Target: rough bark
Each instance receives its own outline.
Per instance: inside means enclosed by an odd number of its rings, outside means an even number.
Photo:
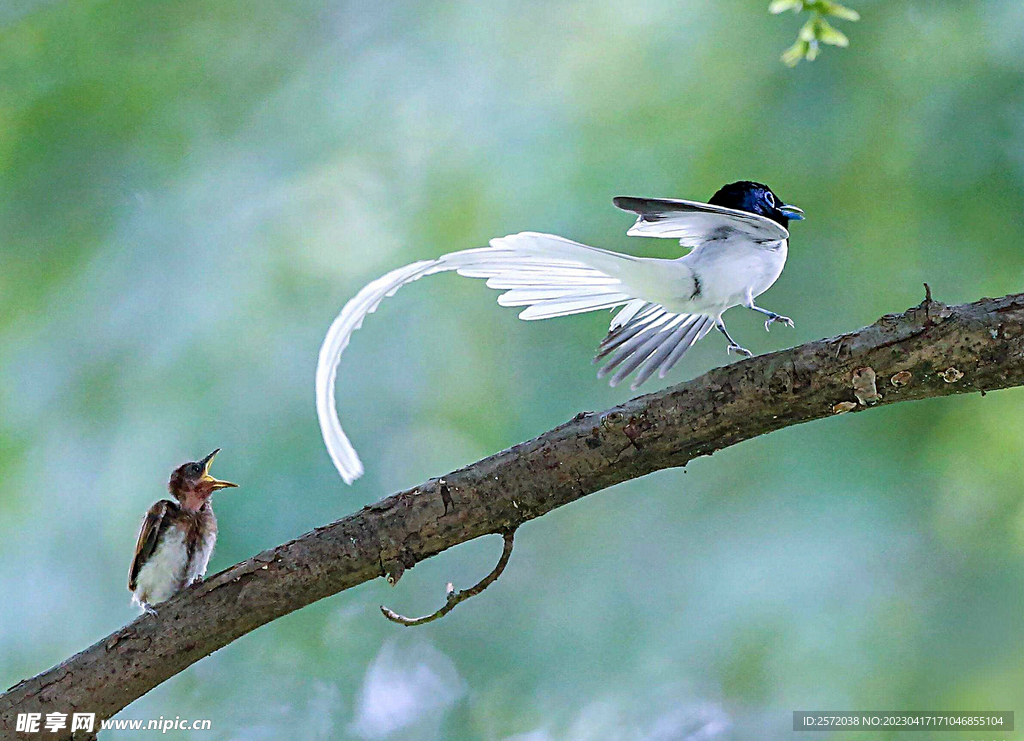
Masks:
[[[683,466],[694,458],[794,424],[905,401],[1024,385],[1024,293],[952,307],[929,300],[901,314],[889,315],[859,331],[736,362],[679,385],[631,401],[601,413],[585,412],[547,433],[442,477],[402,492],[227,569],[161,605],[158,616],[145,615],[54,668],[14,686],[0,698],[0,735],[13,737],[17,713],[87,711],[105,719],[198,660],[260,626],[322,598],[381,576],[397,581],[404,570],[455,545],[491,533],[501,533],[598,490],[665,468]],[[39,737],[65,739],[68,735],[46,733]]]

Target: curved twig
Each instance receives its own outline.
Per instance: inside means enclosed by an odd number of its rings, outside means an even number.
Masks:
[[[446,588],[446,603],[434,613],[416,618],[409,618],[401,615],[384,606],[380,606],[382,614],[390,621],[406,626],[416,626],[425,624],[441,618],[450,612],[460,603],[482,592],[494,582],[503,572],[511,556],[514,544],[514,536],[516,527],[503,533],[504,544],[502,553],[494,569],[473,587],[455,593],[453,584],[449,582]]]

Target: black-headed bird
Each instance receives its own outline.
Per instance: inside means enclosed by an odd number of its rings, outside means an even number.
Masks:
[[[214,548],[218,530],[210,499],[215,490],[238,486],[233,483],[216,479],[209,474],[209,468],[219,448],[201,460],[183,464],[172,472],[167,488],[177,501],[164,499],[155,503],[146,513],[138,537],[129,575],[128,588],[133,594],[133,600],[146,612],[155,613],[152,605],[162,602],[203,577]]]
[[[717,328],[728,341],[727,351],[750,356],[750,352],[735,342],[726,329],[721,315],[732,306],[743,306],[766,315],[766,330],[774,321],[793,327],[791,319],[756,305],[754,300],[778,279],[787,259],[790,221],[805,218],[800,208],[784,203],[767,185],[743,180],[723,186],[707,203],[670,199],[616,197],[615,206],[639,215],[627,235],[678,239],[691,252],[677,259],[643,258],[592,247],[550,234],[525,232],[491,240],[489,247],[455,252],[399,268],[365,286],[342,310],[331,326],[321,347],[316,376],[317,410],[323,437],[334,464],[347,484],[363,474],[362,464],[340,425],[335,404],[335,383],[338,363],[350,337],[382,300],[408,283],[434,273],[453,270],[462,276],[485,279],[488,287],[504,291],[497,301],[502,306],[524,306],[519,318],[533,320],[620,307],[594,361],[608,358],[597,377],[612,373],[612,387],[638,369],[633,390],[657,372],[662,379],[696,341]]]

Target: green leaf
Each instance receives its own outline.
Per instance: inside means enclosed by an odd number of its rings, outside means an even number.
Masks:
[[[823,19],[819,19],[815,28],[815,38],[822,43],[842,47],[846,47],[850,44],[847,36],[833,27],[833,26]]]
[[[814,61],[820,53],[822,44],[843,47],[850,46],[848,37],[829,23],[824,17],[828,16],[855,21],[860,19],[859,13],[832,0],[771,0],[768,10],[775,15],[790,10],[797,12],[810,10],[810,16],[799,30],[796,42],[781,55],[781,59],[787,66],[794,67],[802,60]]]
[[[812,16],[801,28],[798,34],[798,40],[808,43],[817,39],[816,30],[816,22],[819,17],[817,16]]]
[[[769,12],[773,14],[779,14],[791,10],[795,12],[800,12],[803,8],[803,0],[773,0],[769,6]]]
[[[846,20],[857,21],[861,18],[858,12],[830,0],[817,0],[818,10],[824,14]]]
[[[809,42],[798,40],[781,55],[781,61],[789,67],[795,67],[800,61],[806,57],[809,47]]]

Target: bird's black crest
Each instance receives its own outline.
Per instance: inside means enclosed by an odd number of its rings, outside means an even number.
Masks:
[[[738,181],[724,186],[715,193],[708,202],[713,205],[744,211],[766,217],[788,229],[789,219],[778,207],[785,203],[767,185],[751,181]]]

